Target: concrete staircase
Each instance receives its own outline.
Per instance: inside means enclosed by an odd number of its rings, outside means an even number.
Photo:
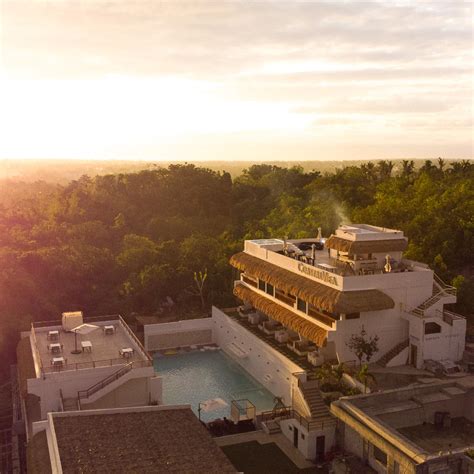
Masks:
[[[262,422],[262,425],[263,431],[270,435],[281,433],[281,428],[279,422],[276,420],[267,420],[269,421]]]
[[[456,293],[456,289],[454,287],[447,285],[434,273],[434,277],[432,294],[429,298],[422,303],[410,312],[415,315],[420,317],[424,317],[427,310],[435,304],[442,298],[450,295],[455,297]]]
[[[79,410],[78,399],[76,398],[66,398],[64,399],[63,400],[63,411],[75,411]]]
[[[406,339],[395,346],[386,353],[379,359],[378,359],[376,363],[381,366],[384,367],[396,356],[405,349],[409,346],[409,339]]]
[[[320,391],[316,382],[311,381],[301,384],[300,389],[309,408],[311,415],[311,420],[309,423],[310,428],[316,428],[321,426],[321,424],[326,424],[335,423],[334,419],[330,413],[328,408],[323,399]]]

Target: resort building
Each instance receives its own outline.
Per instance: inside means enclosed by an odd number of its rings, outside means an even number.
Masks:
[[[339,446],[345,453],[354,453],[377,473],[410,474],[469,474],[474,472],[474,380],[474,376],[467,376],[460,379],[432,382],[425,378],[426,383],[378,393],[342,398],[332,403],[331,411],[338,419],[337,437]],[[470,449],[471,459],[465,454]]]
[[[106,409],[49,413],[46,420],[33,424],[33,436],[28,446],[28,474],[95,472],[154,473],[233,473],[237,472],[228,459],[214,441],[209,433],[192,412],[188,406],[149,406],[145,407]]]
[[[425,360],[462,360],[465,343],[466,319],[445,309],[445,305],[457,302],[455,288],[446,285],[424,264],[402,258],[408,242],[401,231],[360,224],[340,226],[330,238],[289,240],[274,239],[245,241],[244,250],[231,258],[231,264],[241,272],[233,290],[236,296],[268,318],[267,327],[274,325],[283,326],[299,336],[296,346],[302,344],[317,350],[318,362],[327,361],[347,362],[356,359],[346,343],[351,335],[360,333],[362,328],[370,335],[379,336],[377,359],[387,366],[409,364],[421,369]]]
[[[464,317],[445,310],[444,305],[456,302],[455,289],[444,284],[426,265],[405,259],[403,253],[408,243],[401,231],[365,225],[353,225],[339,227],[330,238],[288,240],[272,239],[245,241],[243,251],[233,256],[229,262],[238,270],[233,293],[243,302],[239,308],[213,309],[211,318],[144,326],[145,349],[165,354],[199,348],[218,349],[238,364],[260,384],[277,399],[281,409],[271,409],[268,403],[255,393],[249,393],[241,400],[227,400],[233,419],[246,412],[246,406],[254,405],[257,425],[270,433],[281,431],[306,458],[319,461],[336,446],[336,422],[322,396],[314,369],[326,362],[351,364],[356,358],[347,345],[349,338],[364,329],[368,336],[378,336],[378,351],[371,361],[383,366],[412,365],[420,369],[426,360],[461,360],[464,351],[466,323]],[[188,356],[181,354],[173,363],[180,364],[189,378],[190,368],[185,366]],[[165,402],[183,403],[174,399],[166,401],[167,373],[159,369],[163,378]],[[173,366],[171,371],[174,375],[178,367]]]
[[[34,322],[30,331],[23,334],[17,349],[18,369],[23,417],[26,421],[27,435],[31,434],[33,421],[46,420],[48,413],[61,411],[136,406],[161,403],[161,380],[155,373],[152,360],[139,341],[122,318],[118,315],[84,319],[81,312],[75,313],[64,313],[61,321]]]

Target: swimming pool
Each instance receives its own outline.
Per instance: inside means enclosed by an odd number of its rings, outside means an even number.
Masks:
[[[202,411],[201,416],[202,421],[210,421],[217,418],[230,417],[230,405],[232,399],[249,399],[256,407],[257,412],[272,409],[274,404],[274,395],[252,377],[238,364],[221,350],[209,351],[195,351],[164,356],[156,354],[154,360],[155,368],[163,379],[163,404],[190,404],[194,412],[198,416],[198,404],[208,399],[221,398],[229,405],[222,408],[208,412]]]

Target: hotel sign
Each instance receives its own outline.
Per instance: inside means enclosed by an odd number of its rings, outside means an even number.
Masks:
[[[298,270],[302,273],[315,278],[324,282],[338,286],[338,284],[336,276],[327,271],[312,267],[306,265],[302,263],[298,263]]]

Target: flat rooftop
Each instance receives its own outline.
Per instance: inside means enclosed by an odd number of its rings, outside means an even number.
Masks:
[[[365,425],[368,417],[375,425],[380,424],[376,431],[378,435],[389,440],[397,436],[403,443],[416,445],[418,449],[429,455],[435,455],[439,453],[466,449],[474,446],[474,413],[471,409],[474,405],[474,376],[468,375],[464,377],[434,382],[430,384],[422,384],[365,395],[343,398],[334,403],[336,413],[341,408]],[[441,422],[438,427],[435,423],[438,412],[449,413],[452,424]]]
[[[451,419],[451,426],[447,427],[439,428],[432,424],[428,423],[398,429],[399,432],[426,451],[431,454],[435,454],[441,451],[462,449],[467,447],[474,446],[474,423],[463,417],[459,417]]]
[[[165,408],[148,406],[146,410],[129,409],[109,414],[110,410],[105,410],[99,415],[96,410],[78,415],[53,414],[52,417],[62,469],[64,473],[90,472],[178,473],[236,473],[235,469],[204,427],[188,407]]]
[[[46,373],[52,371],[52,357],[64,357],[67,366],[63,370],[71,370],[97,367],[141,360],[148,360],[147,355],[141,345],[133,336],[130,329],[119,319],[111,319],[107,321],[95,321],[84,319],[88,323],[99,327],[86,335],[77,334],[77,348],[81,349],[81,341],[90,341],[92,345],[92,351],[82,351],[78,354],[71,353],[75,348],[75,333],[63,331],[62,325],[53,323],[49,326],[34,328],[37,352],[41,360],[42,366]],[[57,342],[63,345],[62,352],[54,355],[48,350],[49,345]],[[133,355],[126,360],[121,357],[119,351],[124,348],[130,348],[134,349]],[[59,330],[59,341],[48,341],[48,331]],[[114,334],[105,334],[104,326],[114,325],[115,329]]]

